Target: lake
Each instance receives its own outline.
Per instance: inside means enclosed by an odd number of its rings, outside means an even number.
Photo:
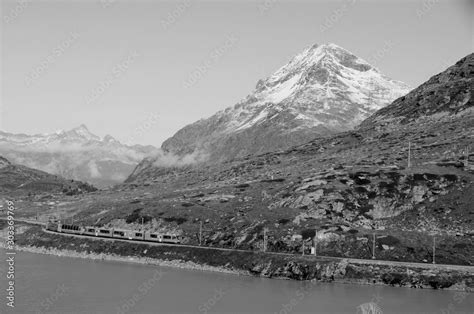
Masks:
[[[356,285],[278,280],[143,265],[103,261],[96,261],[21,252],[17,252],[16,258],[15,309],[9,312],[6,303],[6,252],[2,250],[1,274],[2,292],[1,312],[24,313],[221,313],[383,313],[472,313],[474,307],[473,294],[451,291],[443,291],[375,286],[360,286]]]

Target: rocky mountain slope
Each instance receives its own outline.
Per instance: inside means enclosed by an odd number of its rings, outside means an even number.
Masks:
[[[92,183],[100,187],[121,183],[132,171],[140,160],[153,153],[158,149],[151,146],[143,146],[139,145],[129,146],[122,144],[109,135],[101,138],[91,133],[86,126],[82,125],[69,131],[61,131],[51,134],[28,135],[22,134],[13,134],[0,131],[0,153],[13,162],[33,168],[38,169],[70,179],[80,180]]]
[[[452,115],[457,116],[457,114],[463,112],[468,108],[472,107],[472,100],[471,96],[474,86],[472,79],[474,72],[473,59],[472,54],[463,58],[443,72],[434,76],[416,89],[405,96],[398,99],[391,105],[379,110],[362,124],[362,128],[388,126],[390,125],[399,127],[402,124],[406,124],[429,117],[442,119],[448,115]]]
[[[389,79],[368,63],[335,44],[312,45],[295,57],[271,76],[258,82],[254,91],[236,105],[219,112],[209,118],[200,120],[179,130],[174,136],[164,142],[162,146],[163,150],[181,156],[191,154],[197,160],[209,160],[216,161],[282,149],[305,142],[319,135],[326,135],[351,129],[373,113],[409,91],[408,85]]]
[[[200,220],[204,223],[206,245],[242,248],[261,249],[264,227],[268,230],[270,250],[278,251],[301,252],[303,238],[309,248],[316,229],[320,254],[339,256],[371,258],[373,233],[377,235],[376,246],[377,256],[386,259],[431,262],[433,236],[436,236],[437,249],[436,258],[439,263],[474,264],[473,224],[474,214],[474,114],[472,97],[474,54],[471,54],[366,120],[355,130],[317,138],[304,144],[283,150],[234,159],[222,163],[174,168],[145,167],[129,178],[128,183],[102,197],[99,205],[104,214],[97,214],[97,209],[92,207],[76,216],[84,221],[123,227],[136,225],[144,217],[146,228],[183,234],[190,243],[196,243]]]
[[[38,170],[19,165],[14,164],[0,155],[0,190],[2,193],[2,198],[5,194],[19,196],[28,194],[30,195],[41,194],[62,193],[68,195],[75,195],[95,191],[98,189],[88,184],[78,181],[70,180]]]

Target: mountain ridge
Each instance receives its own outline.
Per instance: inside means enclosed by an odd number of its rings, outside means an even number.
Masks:
[[[396,100],[390,105],[380,110],[366,120],[361,124],[361,128],[365,128],[371,125],[380,126],[397,123],[404,124],[415,121],[421,117],[428,117],[438,114],[440,118],[444,114],[455,114],[465,109],[464,107],[472,107],[472,101],[471,94],[473,89],[472,78],[474,75],[474,53],[466,56],[445,70],[433,76],[421,85],[404,96]]]
[[[122,182],[132,171],[139,161],[149,155],[155,154],[158,149],[152,146],[136,145],[126,145],[109,135],[99,137],[93,133],[83,124],[70,130],[59,130],[53,133],[47,133],[30,135],[24,134],[17,134],[0,131],[0,152],[13,162],[68,178],[89,182],[100,187],[105,187]]]

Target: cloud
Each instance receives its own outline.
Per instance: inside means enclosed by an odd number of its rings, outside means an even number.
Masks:
[[[122,182],[129,177],[125,174],[124,174],[115,173],[110,176],[110,178],[111,180],[119,182]]]
[[[203,162],[210,158],[208,154],[202,151],[197,150],[190,154],[187,154],[182,156],[174,154],[170,152],[166,152],[160,149],[158,153],[154,157],[155,161],[154,161],[153,165],[157,167],[180,167],[194,164]]]
[[[89,171],[92,178],[98,178],[102,176],[99,170],[97,165],[94,161],[90,161],[88,164]]]
[[[107,146],[101,147],[97,145],[86,145],[75,143],[44,143],[28,145],[19,145],[8,143],[0,143],[0,151],[5,153],[9,152],[30,153],[55,154],[61,154],[74,157],[76,159],[84,159],[78,155],[81,154],[87,154],[88,157],[93,156],[97,156],[101,157],[106,156],[110,159],[122,160],[126,159],[130,162],[137,163],[148,155],[125,146],[120,146],[111,148]]]

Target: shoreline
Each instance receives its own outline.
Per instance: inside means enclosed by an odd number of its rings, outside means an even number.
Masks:
[[[35,254],[49,255],[59,257],[81,259],[93,261],[100,261],[121,263],[150,266],[154,266],[192,271],[196,271],[216,273],[239,276],[257,277],[269,279],[286,280],[292,280],[289,278],[275,278],[255,275],[248,271],[228,269],[229,268],[198,264],[190,261],[178,260],[165,260],[153,258],[141,258],[129,256],[122,256],[115,254],[109,254],[99,253],[101,254],[80,252],[73,250],[63,250],[54,248],[48,249],[43,247],[27,246],[22,246],[16,245],[14,250],[18,252],[25,252]],[[380,282],[371,282],[367,279],[347,279],[339,278],[331,281],[312,279],[306,281],[308,281],[326,284],[332,283],[336,284],[374,286],[389,286]],[[473,293],[474,291],[461,286],[455,285],[442,290],[455,291],[461,291]],[[394,288],[412,288],[414,287],[402,286],[398,287],[392,286]],[[4,243],[0,243],[0,249],[5,249]],[[423,288],[431,289],[428,286]]]
[[[14,250],[34,253],[101,261],[122,262],[179,269],[275,279],[366,285],[382,285],[395,287],[422,288],[474,292],[474,268],[458,269],[424,267],[423,265],[401,265],[343,259],[315,259],[310,256],[294,256],[245,251],[227,251],[181,246],[153,246],[148,244],[106,241],[94,239],[75,237],[65,237],[59,234],[49,233],[44,232],[39,226],[30,225],[16,236]],[[0,243],[0,247],[5,247],[5,243]]]
[[[21,252],[26,252],[36,254],[50,255],[60,257],[80,259],[96,261],[101,261],[123,263],[143,265],[155,266],[206,272],[215,272],[219,273],[243,276],[253,276],[247,272],[228,269],[223,267],[219,267],[199,264],[190,261],[178,260],[165,260],[153,258],[141,258],[130,256],[121,256],[116,254],[92,253],[85,253],[72,250],[48,249],[43,247],[27,246],[23,246],[15,245],[14,251]],[[5,249],[4,243],[0,244],[0,249]]]

